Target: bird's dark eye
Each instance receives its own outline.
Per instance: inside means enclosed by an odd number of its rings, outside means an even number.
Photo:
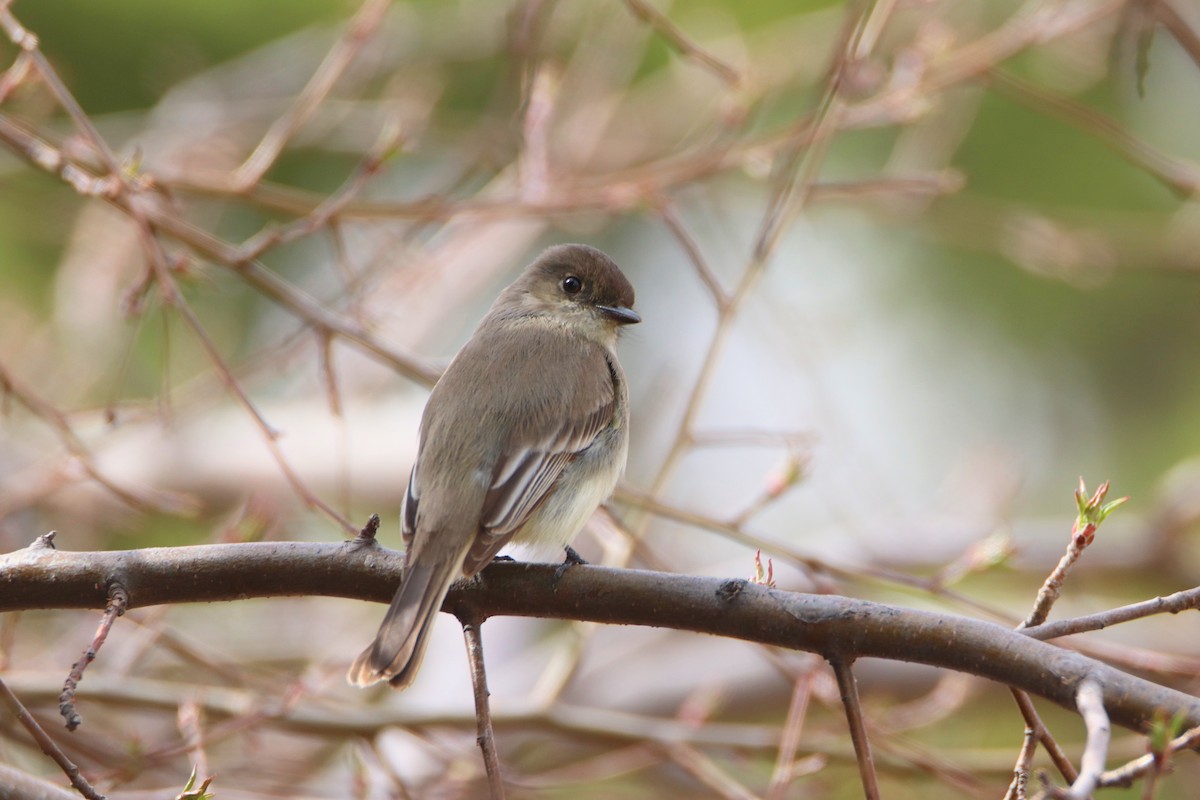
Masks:
[[[574,295],[581,291],[583,285],[581,279],[573,275],[569,275],[563,279],[561,286],[565,292],[570,295]]]

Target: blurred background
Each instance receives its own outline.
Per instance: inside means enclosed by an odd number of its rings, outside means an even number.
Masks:
[[[8,38],[0,42],[0,116],[24,133],[0,152],[0,547],[15,551],[52,528],[65,550],[118,549],[259,539],[335,540],[379,512],[384,545],[399,548],[398,513],[429,385],[503,287],[548,244],[579,240],[606,250],[633,281],[643,319],[620,345],[633,399],[633,439],[626,481],[574,546],[591,562],[749,578],[759,548],[781,589],[840,593],[1017,623],[1068,541],[1078,478],[1130,496],[1071,575],[1054,617],[1087,613],[1194,586],[1200,573],[1200,369],[1200,210],[1190,200],[1200,185],[1200,12],[1192,2],[796,1],[285,2],[17,1],[9,4],[130,178],[153,196],[164,268],[182,300],[169,302],[132,215],[31,164],[16,142],[33,137],[100,176],[103,155]],[[289,599],[139,610],[122,620],[80,689],[85,726],[63,744],[115,796],[180,788],[195,763],[225,797],[475,797],[485,793],[460,630],[442,618],[420,681],[407,693],[350,690],[344,668],[372,635],[383,608],[329,598]],[[861,797],[836,687],[820,663],[799,654],[670,632],[498,619],[484,627],[501,756],[515,797]],[[1024,724],[1003,686],[882,661],[859,670],[887,797],[999,797],[1010,776]],[[0,622],[5,677],[54,732],[60,682],[95,628],[95,613],[10,614]],[[1082,650],[1192,692],[1200,654],[1194,619],[1156,618],[1078,639]],[[44,757],[6,722],[0,760],[51,777]],[[1043,708],[1055,734],[1076,754],[1083,732],[1075,716]],[[1157,796],[1187,798],[1198,769],[1184,759]],[[1119,733],[1110,763],[1145,752],[1143,739]],[[779,754],[781,731],[798,732],[796,752]]]

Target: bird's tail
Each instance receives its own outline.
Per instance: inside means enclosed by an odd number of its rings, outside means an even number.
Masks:
[[[461,559],[449,558],[432,564],[414,563],[404,571],[403,579],[374,640],[355,660],[347,673],[350,684],[363,687],[386,680],[399,690],[405,688],[413,682],[423,659],[433,621],[451,585],[461,569]]]

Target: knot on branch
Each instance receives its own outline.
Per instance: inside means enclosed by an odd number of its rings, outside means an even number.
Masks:
[[[57,535],[57,531],[51,531],[37,537],[34,542],[30,544],[28,550],[55,550],[54,539]]]
[[[380,518],[378,514],[372,514],[365,525],[350,543],[356,546],[378,546],[377,533],[381,524]]]
[[[743,579],[731,579],[722,583],[716,590],[716,594],[719,599],[727,603],[731,602],[740,595],[747,585],[747,581]]]

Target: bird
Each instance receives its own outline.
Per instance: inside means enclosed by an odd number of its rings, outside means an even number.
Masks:
[[[508,542],[567,545],[611,492],[625,468],[629,439],[629,391],[615,348],[623,327],[642,321],[634,310],[635,290],[615,262],[601,250],[582,244],[563,244],[544,250],[501,294],[434,386],[422,415],[416,459],[411,471],[401,517],[405,557],[399,586],[374,640],[355,660],[347,673],[350,684],[363,687],[387,680],[396,689],[407,688],[417,677],[435,618],[453,581],[478,574]]]

